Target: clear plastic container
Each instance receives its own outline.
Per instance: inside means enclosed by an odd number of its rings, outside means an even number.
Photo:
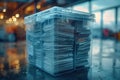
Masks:
[[[27,32],[26,36],[27,40],[27,45],[31,44],[33,47],[32,51],[29,50],[30,49],[29,47],[31,46],[27,46],[28,48],[28,55],[29,57],[31,54],[31,52],[33,52],[34,63],[30,60],[33,58],[30,58],[27,60],[32,62],[28,62],[31,64],[31,63],[46,72],[50,74],[55,76],[63,74],[69,72],[77,70],[83,67],[90,67],[90,63],[91,63],[90,57],[91,57],[89,53],[91,40],[90,37],[91,32],[90,31],[91,24],[94,20],[94,15],[92,14],[82,12],[66,9],[59,7],[55,7],[48,9],[27,17],[25,17],[25,23],[27,27]]]

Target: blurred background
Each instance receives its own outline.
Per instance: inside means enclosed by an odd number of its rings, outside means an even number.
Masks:
[[[119,35],[120,29],[120,23],[119,25],[120,17],[120,10],[119,5],[120,7],[120,1],[118,0],[107,0],[103,1],[99,0],[0,0],[0,41],[3,42],[12,42],[21,41],[25,40],[25,32],[24,17],[32,14],[36,12],[38,12],[44,10],[53,6],[59,6],[64,7],[70,9],[86,12],[95,14],[96,18],[96,22],[94,26],[92,28],[91,26],[92,33],[92,37],[95,38],[99,38],[106,39],[115,38],[118,40],[120,40],[120,33]]]
[[[26,57],[26,39],[25,41],[26,33],[26,27],[24,23],[24,17],[44,10],[51,7],[56,6],[60,6],[69,9],[81,11],[95,14],[95,21],[92,27],[90,28],[92,33],[91,34],[92,43],[91,41],[92,64],[92,79],[90,80],[120,80],[120,30],[120,0],[0,0],[0,80],[11,80],[15,79],[20,80],[26,80],[26,76],[22,76],[26,74],[27,67],[26,69],[27,62]],[[38,79],[37,79],[33,77],[33,80],[40,80]],[[84,78],[86,79],[80,79],[83,80],[88,80],[88,78]],[[52,78],[52,79],[48,78],[51,80],[56,80]],[[12,77],[11,79],[8,77]],[[75,79],[73,80],[77,80],[79,79]],[[34,73],[36,72],[31,72]]]

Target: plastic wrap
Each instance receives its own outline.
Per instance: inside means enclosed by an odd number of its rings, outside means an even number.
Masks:
[[[27,17],[25,17],[25,23],[27,27],[27,31],[26,35],[27,45],[28,61],[29,63],[34,65],[38,67],[48,73],[52,75],[55,75],[60,73],[63,72],[63,73],[71,70],[75,70],[79,68],[78,67],[89,65],[88,58],[89,60],[89,53],[88,53],[90,49],[90,35],[91,33],[89,29],[90,28],[90,24],[89,23],[94,21],[94,15],[87,13],[70,10],[58,7],[54,7],[49,9],[48,9],[32,15]]]

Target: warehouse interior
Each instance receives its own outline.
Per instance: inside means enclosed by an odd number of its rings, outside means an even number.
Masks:
[[[120,0],[68,0],[0,0],[0,80],[120,80],[120,29]],[[27,36],[26,31],[25,17],[29,16],[33,14],[41,12],[55,6],[57,6],[62,7],[66,9],[80,11],[91,14],[94,14],[94,20],[89,28],[91,32],[90,37],[91,40],[89,54],[90,59],[89,64],[90,62],[90,68],[83,68],[80,70],[71,73],[65,74],[59,77],[56,77],[52,76],[45,72],[39,69],[34,66],[28,64],[28,58],[27,60],[28,55],[26,47],[27,44],[26,37]]]

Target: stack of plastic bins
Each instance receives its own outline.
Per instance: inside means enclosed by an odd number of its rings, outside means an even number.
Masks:
[[[34,15],[38,15],[37,16],[36,18],[32,23],[32,21],[34,16],[29,16],[25,18],[27,29],[27,40],[28,54],[31,54],[32,50],[34,56],[33,57],[35,60],[34,66],[35,65],[42,70],[54,76],[60,75],[65,73],[79,69],[82,65],[82,67],[86,67],[86,65],[89,65],[88,58],[89,60],[89,56],[88,52],[90,47],[90,39],[89,34],[90,36],[90,31],[88,28],[90,27],[89,22],[91,22],[94,20],[94,16],[91,14],[66,9],[58,7],[55,7],[42,11]],[[29,38],[28,33],[32,33],[33,34],[30,40],[32,39],[34,40],[29,42]],[[31,48],[29,43],[32,43],[32,49]],[[31,61],[31,58],[29,58],[29,61]],[[33,18],[31,19],[29,19],[29,17]],[[36,25],[31,25],[33,23]],[[29,32],[32,30],[34,32]]]
[[[36,21],[37,14],[32,14],[34,15],[31,15],[27,17],[25,17],[26,31],[26,40],[27,52],[28,54],[27,55],[28,63],[33,65],[36,66],[40,67],[41,69],[42,62],[41,58],[42,60],[42,39],[41,41],[42,30],[40,24],[38,27],[38,23]]]
[[[42,69],[47,72],[53,75],[58,75],[65,72],[75,70],[77,69],[77,67],[85,66],[89,64],[88,62],[89,56],[88,52],[90,48],[90,39],[89,34],[90,36],[90,30],[88,29],[88,25],[90,28],[89,22],[92,22],[94,17],[93,15],[86,13],[69,10],[63,8],[57,7],[53,7],[53,8],[43,11],[40,13],[38,13],[37,20],[38,23],[42,23],[43,31],[42,39],[44,43],[43,44],[43,50],[44,58],[43,62],[42,66],[43,65]]]

